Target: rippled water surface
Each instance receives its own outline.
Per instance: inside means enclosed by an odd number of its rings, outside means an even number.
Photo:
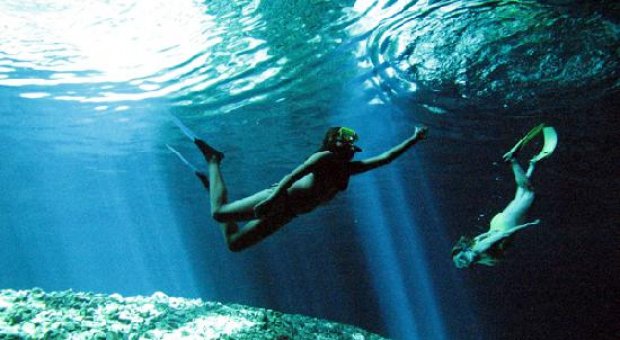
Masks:
[[[528,1],[505,1],[389,2],[359,1],[353,4],[277,2],[270,4],[252,1],[202,3],[188,0],[170,3],[84,1],[81,5],[59,1],[38,1],[28,5],[10,2],[3,4],[2,19],[3,23],[1,85],[20,87],[23,98],[45,98],[93,103],[113,103],[165,97],[178,105],[204,105],[227,109],[262,100],[277,100],[305,80],[302,76],[322,71],[332,63],[356,62],[358,70],[366,70],[375,85],[384,86],[387,94],[444,110],[475,104],[497,110],[514,106],[534,109],[571,94],[590,90],[597,99],[617,89],[618,24],[596,12],[585,12],[578,16],[562,7]],[[342,78],[333,73],[331,78]]]
[[[1,264],[13,272],[10,280],[3,271],[0,285],[7,288],[79,289],[142,295],[160,289],[179,295],[246,303],[352,323],[397,339],[414,330],[422,337],[477,339],[517,338],[533,334],[554,338],[597,333],[588,324],[606,323],[609,306],[605,292],[617,281],[595,253],[618,253],[609,237],[617,216],[617,153],[620,52],[619,6],[613,1],[383,1],[368,0],[348,1],[195,1],[14,1],[0,1],[0,183],[5,193],[0,200],[0,230],[5,237]],[[234,198],[250,194],[280,179],[317,147],[327,126],[348,125],[360,132],[364,157],[379,153],[410,135],[416,123],[430,126],[430,139],[371,180],[353,181],[349,191],[324,210],[300,218],[271,242],[246,255],[227,254],[207,210],[206,195],[190,173],[167,151],[166,144],[174,145],[197,165],[203,161],[170,121],[173,114],[227,153],[224,169]],[[533,211],[547,223],[537,232],[523,236],[514,260],[502,268],[456,273],[447,255],[452,242],[466,231],[471,232],[512,197],[512,180],[500,157],[524,132],[541,121],[556,127],[561,138],[556,154],[539,167],[540,205]],[[381,239],[393,246],[386,253]],[[374,215],[361,214],[366,206]],[[568,310],[553,307],[563,302]],[[599,297],[584,303],[585,296]],[[587,244],[600,245],[595,252]]]

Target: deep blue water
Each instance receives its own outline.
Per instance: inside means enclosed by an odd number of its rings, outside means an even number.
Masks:
[[[250,1],[102,2],[39,1],[29,4],[11,0],[0,3],[0,234],[0,287],[149,295],[159,290],[171,295],[251,305],[349,323],[395,339],[559,339],[612,338],[618,309],[618,165],[619,11],[615,2],[557,1]],[[348,189],[331,203],[297,219],[259,245],[242,253],[229,253],[216,224],[210,218],[208,196],[196,178],[165,147],[172,144],[196,164],[203,165],[200,155],[171,122],[173,114],[226,154],[222,169],[232,199],[246,196],[275,183],[317,149],[328,126],[347,125],[359,131],[363,157],[374,156],[408,137],[418,123],[430,126],[430,137],[387,167],[353,178]],[[538,196],[530,215],[543,223],[518,235],[505,261],[496,267],[456,270],[448,254],[458,236],[482,232],[491,217],[511,200],[515,184],[501,157],[528,129],[542,121],[556,127],[560,140],[556,152],[537,167],[534,182]]]

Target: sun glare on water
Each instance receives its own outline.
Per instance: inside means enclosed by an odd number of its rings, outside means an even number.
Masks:
[[[151,76],[162,70],[172,67],[189,59],[196,54],[196,45],[204,48],[207,31],[214,26],[213,17],[207,14],[205,5],[198,1],[190,0],[168,1],[105,1],[89,0],[77,2],[73,1],[41,0],[30,2],[14,1],[0,2],[0,21],[3,33],[0,37],[0,70],[7,74],[0,78],[0,85],[17,86],[130,81]],[[16,69],[33,71],[34,75],[14,75]],[[145,90],[154,90],[158,85],[144,84]]]

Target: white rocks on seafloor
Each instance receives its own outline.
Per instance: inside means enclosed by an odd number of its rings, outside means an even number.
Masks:
[[[285,314],[270,310],[239,305],[230,305],[193,299],[169,297],[162,292],[158,292],[149,297],[138,296],[125,298],[118,294],[107,295],[68,291],[46,293],[37,288],[30,290],[0,290],[0,339],[100,339],[104,340],[127,339],[267,339],[279,340],[296,339],[327,339],[379,340],[384,338],[352,326],[304,316]]]

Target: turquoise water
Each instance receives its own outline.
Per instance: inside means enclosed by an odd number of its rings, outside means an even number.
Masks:
[[[611,2],[525,1],[250,1],[102,2],[93,0],[75,4],[69,1],[3,2],[0,6],[0,157],[0,234],[0,288],[70,289],[131,295],[163,291],[170,295],[246,304],[353,324],[395,339],[428,339],[605,338],[610,332],[617,279],[612,262],[617,256],[617,152],[613,147],[618,134],[618,6]],[[203,164],[199,154],[170,121],[173,114],[227,154],[223,167],[231,198],[242,198],[278,181],[317,148],[328,126],[347,125],[359,131],[363,157],[374,156],[408,137],[418,123],[430,126],[430,138],[385,168],[352,179],[349,189],[329,204],[299,218],[258,246],[240,254],[228,253],[215,223],[210,219],[207,194],[193,175],[167,150],[166,143],[175,146],[195,164]],[[530,214],[544,224],[519,236],[505,262],[496,268],[454,269],[448,253],[459,235],[478,233],[511,198],[514,190],[511,174],[500,158],[522,134],[541,121],[556,127],[561,139],[557,150],[536,172],[537,201]]]

